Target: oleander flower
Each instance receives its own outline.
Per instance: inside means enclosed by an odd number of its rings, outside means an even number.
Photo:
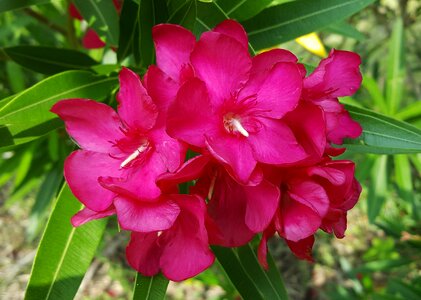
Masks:
[[[304,79],[304,84],[302,96],[303,99],[321,107],[325,114],[328,141],[335,144],[342,144],[344,138],[356,138],[361,134],[362,130],[361,126],[349,116],[343,105],[339,103],[337,97],[351,96],[357,91],[361,84],[362,80],[362,76],[359,67],[361,60],[357,53],[332,49],[328,57],[322,60],[319,65],[310,76]]]
[[[181,209],[180,213],[173,226],[169,229],[156,232],[144,233],[132,232],[130,242],[126,250],[127,260],[132,267],[145,276],[151,276],[155,275],[160,271],[169,279],[175,281],[180,281],[194,276],[200,273],[213,264],[215,258],[209,247],[207,232],[205,226],[206,205],[204,200],[198,196],[184,195],[174,195],[174,199]]]
[[[167,131],[171,136],[187,143],[194,147],[208,151],[234,175],[239,182],[247,183],[258,162],[279,165],[291,164],[305,159],[308,155],[300,144],[292,131],[282,118],[297,107],[300,98],[302,86],[302,68],[297,65],[295,56],[288,54],[289,59],[279,60],[275,63],[267,54],[251,58],[248,52],[247,36],[240,24],[231,20],[223,22],[212,31],[203,33],[199,41],[195,44],[187,62],[184,54],[182,61],[184,66],[191,66],[194,76],[185,80],[168,110]],[[173,67],[171,71],[175,78],[181,69]]]
[[[168,136],[162,123],[157,121],[163,118],[156,105],[143,86],[138,75],[124,67],[119,75],[120,87],[117,97],[119,103],[118,114],[109,106],[87,99],[73,99],[63,100],[55,104],[51,110],[64,120],[68,132],[82,149],[73,152],[66,160],[64,168],[65,177],[73,193],[88,209],[76,217],[74,225],[82,224],[84,215],[88,219],[109,215],[115,210],[120,224],[123,229],[145,232],[170,228],[179,213],[179,206],[170,198],[162,194],[155,182],[157,177],[168,170],[173,171],[181,164],[185,154],[185,149],[180,143]]]
[[[327,157],[325,160],[315,165],[301,168],[291,168],[280,170],[272,169],[267,175],[273,182],[280,186],[281,196],[279,206],[270,225],[263,234],[260,249],[260,260],[265,264],[266,240],[276,232],[285,239],[293,252],[300,258],[312,260],[311,250],[314,240],[313,236],[319,228],[329,233],[334,232],[338,238],[343,238],[346,227],[346,212],[355,205],[362,189],[354,176],[354,162],[343,160],[333,161]]]

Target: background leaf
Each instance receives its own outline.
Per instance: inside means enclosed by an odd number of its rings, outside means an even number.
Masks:
[[[159,300],[164,299],[169,281],[161,273],[157,275],[150,277],[143,276],[137,272],[133,294],[133,300]]]
[[[355,121],[359,122],[363,129],[362,135],[356,139],[349,139],[345,141],[346,147],[355,152],[385,154],[403,154],[408,153],[421,152],[421,130],[407,123],[400,121],[394,119],[369,110],[348,105],[346,105],[346,109],[348,110]]]
[[[324,28],[332,23],[337,22],[350,16],[375,1],[373,0],[321,0],[317,1],[311,0],[303,0],[289,2],[276,6],[269,7],[257,15],[250,19],[242,22],[248,34],[250,42],[256,50],[268,48],[293,39],[308,33]]]
[[[51,0],[1,0],[0,3],[0,13],[11,10],[19,9],[34,5],[46,4],[47,3],[51,2]]]
[[[65,185],[58,196],[54,209],[51,215],[39,246],[32,270],[25,296],[25,300],[58,299],[73,299],[96,251],[105,229],[106,219],[92,221],[80,227],[76,228],[71,225],[70,219],[76,212],[82,208],[81,204],[72,194],[67,185]]]
[[[98,64],[98,63],[89,56],[81,52],[75,50],[50,47],[34,46],[18,46],[14,47],[10,47],[1,49],[12,60],[22,66],[39,73],[48,74],[53,74],[68,70],[77,69],[85,69]]]
[[[110,44],[115,46],[118,45],[119,37],[119,17],[115,8],[112,1],[106,0],[72,0],[80,12],[83,17],[96,32],[100,37],[106,37],[106,41]]]
[[[0,141],[0,147],[12,146],[33,140],[62,125],[62,123],[54,114],[49,111],[53,104],[62,99],[71,98],[88,98],[98,100],[106,98],[117,83],[117,79],[113,77],[98,76],[92,73],[84,71],[67,71],[48,78],[42,81],[21,93],[10,101],[0,109],[0,133],[3,137]]]

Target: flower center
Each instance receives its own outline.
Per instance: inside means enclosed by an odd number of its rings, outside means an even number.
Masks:
[[[142,144],[131,154],[120,164],[120,168],[124,168],[127,165],[132,161],[138,157],[139,155],[147,150],[149,146],[149,141],[148,143],[147,141]]]
[[[230,133],[238,132],[244,136],[248,138],[249,134],[246,129],[242,126],[240,116],[236,115],[232,113],[229,113],[224,116],[223,121],[225,129]]]

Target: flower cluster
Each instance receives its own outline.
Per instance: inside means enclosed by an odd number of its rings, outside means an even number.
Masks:
[[[117,112],[107,105],[86,99],[67,99],[56,103],[51,110],[64,120],[68,132],[81,148],[73,152],[65,161],[65,177],[73,193],[86,207],[72,218],[72,225],[78,226],[88,221],[115,214],[122,229],[132,231],[131,239],[126,251],[129,264],[141,273],[148,276],[161,272],[171,280],[178,281],[194,276],[209,267],[215,259],[209,245],[236,247],[246,244],[258,233],[263,234],[258,253],[261,264],[266,265],[266,241],[277,232],[297,257],[310,260],[315,233],[319,228],[340,238],[344,236],[347,212],[357,202],[361,189],[354,177],[354,162],[331,159],[346,150],[331,146],[342,142],[345,137],[356,138],[361,132],[361,128],[338,101],[337,97],[353,95],[362,81],[359,69],[360,59],[355,53],[333,50],[307,78],[305,69],[290,51],[275,49],[250,57],[247,36],[240,23],[228,19],[210,31],[203,33],[198,42],[191,32],[177,25],[161,24],[153,28],[157,65],[149,67],[143,79],[127,68],[121,69]],[[179,187],[184,187],[184,193],[179,193]]]

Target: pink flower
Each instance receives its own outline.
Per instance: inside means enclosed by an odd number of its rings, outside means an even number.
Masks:
[[[260,176],[263,174],[254,173],[251,180],[254,185],[248,186],[239,184],[209,155],[200,155],[189,160],[173,174],[164,174],[159,177],[158,182],[161,186],[175,185],[184,182],[196,180],[196,185],[191,188],[191,193],[209,199],[207,210],[209,218],[208,223],[209,239],[211,244],[231,247],[235,247],[243,245],[250,241],[255,234],[264,230],[269,224],[278,206],[279,200],[279,189],[274,185]]]
[[[194,46],[189,57],[191,62],[186,61],[187,54],[181,59],[186,66],[190,64],[196,77],[186,79],[168,111],[167,132],[172,136],[200,149],[206,149],[234,175],[239,182],[247,183],[258,162],[279,165],[291,164],[305,159],[308,155],[298,142],[293,132],[283,119],[286,114],[296,108],[301,95],[302,81],[302,68],[297,65],[295,56],[284,50],[280,56],[264,54],[251,58],[248,52],[247,36],[240,24],[230,19],[218,25],[213,31],[205,32]],[[176,78],[180,68],[172,67],[171,71]]]
[[[157,177],[168,170],[175,171],[184,159],[185,149],[179,142],[169,137],[165,132],[160,114],[166,112],[159,112],[157,106],[148,94],[137,75],[124,67],[119,75],[120,87],[117,97],[119,103],[118,114],[109,106],[87,99],[75,99],[63,100],[55,104],[51,110],[64,120],[67,131],[82,149],[73,152],[66,160],[64,168],[66,179],[74,195],[86,206],[87,210],[74,219],[74,226],[83,223],[83,217],[90,219],[110,214],[115,209],[120,225],[124,229],[146,232],[166,229],[170,227],[179,213],[179,206],[168,195],[162,195],[155,182]]]
[[[352,52],[336,50],[332,49],[328,57],[322,60],[319,65],[310,76],[304,79],[304,86],[302,96],[304,100],[308,101],[320,106],[324,111],[326,120],[327,136],[328,141],[337,144],[342,144],[343,138],[356,138],[361,134],[362,130],[361,126],[356,122],[352,120],[348,113],[338,101],[337,97],[350,96],[354,94],[360,86],[362,78],[359,68],[361,61],[359,55]]]
[[[204,201],[201,197],[186,195],[177,195],[173,197],[181,209],[180,214],[171,228],[158,232],[145,233],[133,232],[131,236],[131,240],[126,250],[127,259],[131,266],[145,276],[151,276],[155,275],[160,271],[169,279],[173,281],[180,281],[194,276],[200,273],[214,263],[214,256],[209,248],[207,232],[205,226],[205,222],[206,206]]]
[[[279,208],[276,212],[271,224],[264,232],[260,247],[260,259],[265,265],[266,240],[276,232],[287,241],[288,245],[297,256],[311,261],[311,247],[314,241],[313,235],[320,228],[329,233],[335,232],[336,236],[340,238],[344,237],[344,232],[346,228],[346,214],[357,202],[361,189],[354,176],[354,164],[350,161],[333,161],[326,159],[325,161],[313,166],[302,168],[291,168],[283,170],[277,170],[271,169],[272,173],[267,175],[281,186],[281,197]]]

